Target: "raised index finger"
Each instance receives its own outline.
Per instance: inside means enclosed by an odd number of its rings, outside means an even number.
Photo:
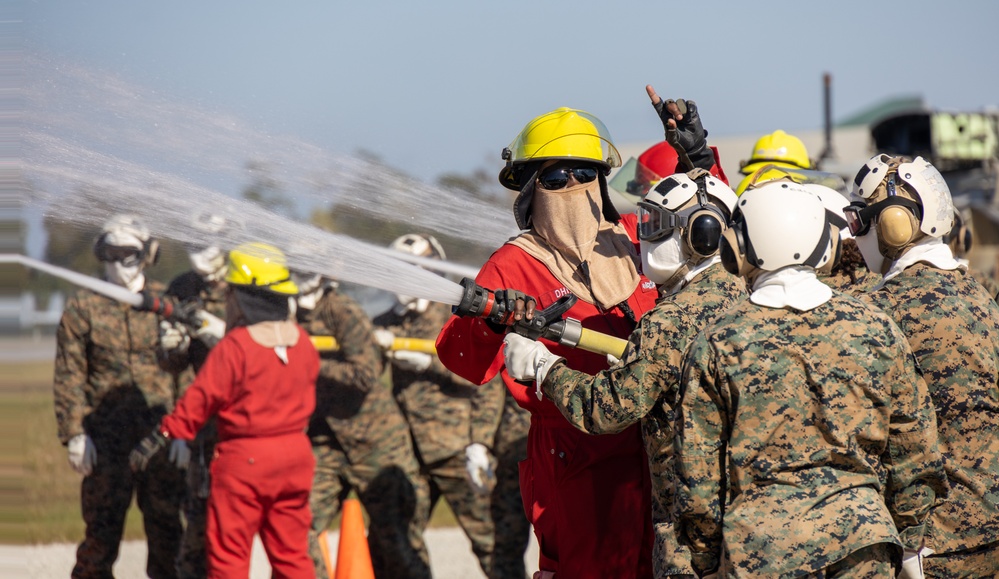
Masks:
[[[649,97],[653,105],[658,105],[662,100],[656,92],[651,84],[646,86],[646,90]]]

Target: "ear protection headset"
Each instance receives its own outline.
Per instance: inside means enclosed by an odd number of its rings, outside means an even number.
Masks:
[[[962,257],[967,255],[970,251],[973,244],[973,235],[971,229],[966,226],[959,212],[955,212],[955,220],[954,225],[949,233],[944,238],[944,242],[950,245],[955,257]]]
[[[752,252],[752,248],[746,243],[745,222],[740,212],[728,229],[723,233],[720,243],[720,256],[723,267],[734,276],[744,277],[752,270],[756,261],[755,252],[752,256],[746,255]]]
[[[915,213],[920,210],[917,204],[907,199],[898,197],[895,180],[897,174],[893,169],[887,177],[885,184],[887,199],[875,205],[882,205],[875,220],[880,249],[883,255],[893,259],[897,257],[899,253],[920,235],[920,216]],[[897,203],[903,199],[911,203]]]
[[[696,208],[688,214],[684,215],[691,207],[673,211],[646,200],[639,202],[641,216],[639,228],[639,238],[644,241],[654,241],[670,235],[676,227],[682,230],[681,242],[696,263],[715,254],[719,249],[722,232],[726,229],[728,220],[724,213],[714,204],[710,202],[707,190],[706,179],[711,176],[705,172],[694,179],[697,189],[695,194]],[[666,178],[652,190],[664,199],[674,188],[691,186],[677,179]]]

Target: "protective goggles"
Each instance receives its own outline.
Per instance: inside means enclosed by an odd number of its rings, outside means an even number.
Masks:
[[[654,241],[669,236],[677,228],[683,228],[688,225],[689,215],[684,215],[661,207],[646,201],[639,201],[638,206],[638,236],[641,241]]]
[[[910,210],[918,221],[922,221],[922,211],[920,206],[911,200],[897,196],[893,196],[872,205],[855,201],[843,209],[849,231],[855,237],[865,235],[870,231],[870,227],[882,210],[892,205],[901,206]]]
[[[596,168],[591,166],[578,166],[572,167],[555,165],[541,171],[537,179],[539,184],[545,189],[550,190],[558,190],[566,187],[568,183],[571,174],[579,184],[593,182],[597,177],[600,171]]]
[[[144,257],[143,252],[133,247],[125,247],[102,244],[96,253],[99,260],[106,263],[117,262],[121,263],[124,267],[132,267],[140,264]]]

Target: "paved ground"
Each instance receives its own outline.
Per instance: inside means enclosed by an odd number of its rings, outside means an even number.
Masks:
[[[75,559],[75,545],[58,544],[35,546],[0,546],[0,577],[7,579],[63,579],[69,575]],[[426,536],[435,577],[442,579],[480,579],[484,577],[471,550],[470,544],[459,527],[427,529]],[[127,579],[146,577],[144,571],[146,551],[145,542],[131,541],[123,544],[119,559],[114,569],[116,577]],[[270,567],[258,540],[254,549],[250,579],[265,579],[270,577]],[[538,556],[537,544],[533,537],[525,558],[529,572],[535,569]],[[339,533],[331,532],[329,537],[331,557],[336,558]]]

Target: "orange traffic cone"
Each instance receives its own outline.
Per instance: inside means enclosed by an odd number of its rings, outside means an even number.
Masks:
[[[319,534],[319,545],[326,571],[325,577],[317,577],[317,579],[334,579],[334,567],[331,560],[331,556],[328,541],[328,532],[325,530]]]
[[[359,500],[354,498],[347,498],[343,503],[338,552],[335,575],[335,579],[374,579],[374,573],[366,537],[364,523]]]

